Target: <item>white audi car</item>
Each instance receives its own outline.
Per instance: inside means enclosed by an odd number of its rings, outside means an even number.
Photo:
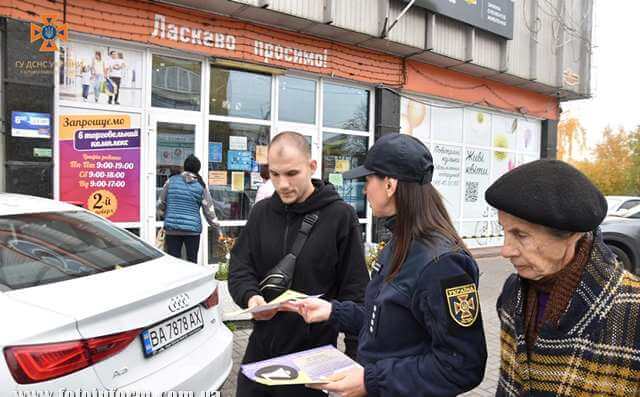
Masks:
[[[232,334],[221,321],[217,284],[210,269],[168,256],[128,232],[85,210],[65,203],[22,195],[0,194],[0,346],[0,395],[12,395],[14,391],[41,390],[126,390],[152,392],[154,396],[173,390],[197,392],[219,390],[229,374],[232,366]]]

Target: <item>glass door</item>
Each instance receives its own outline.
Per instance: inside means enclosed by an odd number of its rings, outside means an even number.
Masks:
[[[179,112],[174,113],[166,110],[161,113],[153,113],[150,119],[150,135],[147,158],[147,163],[145,167],[146,197],[148,210],[145,217],[145,240],[154,241],[157,231],[163,226],[163,222],[156,210],[159,197],[164,185],[170,177],[182,172],[184,160],[189,156],[193,154],[199,158],[202,164],[201,175],[206,171],[206,161],[203,160],[206,153],[203,149],[200,117],[196,115],[186,115]],[[199,262],[203,264],[202,259],[202,248],[199,253]],[[206,228],[203,228],[203,234],[206,235]],[[207,223],[203,220],[203,225]]]

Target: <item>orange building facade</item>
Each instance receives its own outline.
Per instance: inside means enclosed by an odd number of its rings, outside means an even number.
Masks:
[[[80,0],[65,3],[18,0],[0,6],[0,14],[6,21],[5,37],[20,36],[29,48],[24,54],[37,54],[40,42],[26,43],[26,26],[43,26],[42,16],[55,16],[57,25],[67,24],[66,41],[57,39],[58,51],[47,55],[51,67],[52,106],[32,109],[25,103],[4,106],[7,121],[15,111],[50,115],[51,176],[48,181],[52,197],[87,207],[152,241],[162,223],[155,211],[157,196],[169,176],[178,171],[189,153],[202,159],[202,176],[207,181],[226,235],[236,236],[244,226],[262,179],[259,174],[266,161],[266,145],[280,131],[295,130],[307,136],[319,165],[316,177],[332,184],[359,215],[365,241],[374,241],[380,237],[362,191],[362,181],[344,181],[339,173],[363,163],[366,151],[383,132],[407,132],[424,141],[433,152],[437,170],[433,181],[443,194],[457,227],[472,246],[497,244],[501,233],[491,210],[484,204],[483,189],[501,174],[522,163],[546,156],[548,128],[559,118],[558,98],[396,56],[205,12],[148,1]],[[222,252],[206,231],[203,235],[200,263],[215,263]],[[28,62],[28,56],[6,56],[9,65]],[[28,187],[16,186],[6,190],[33,194]],[[11,134],[11,144],[21,145],[20,136]],[[16,49],[7,47],[3,53],[12,54]],[[22,73],[25,82],[33,75]]]

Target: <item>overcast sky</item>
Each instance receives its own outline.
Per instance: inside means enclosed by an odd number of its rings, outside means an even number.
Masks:
[[[582,125],[586,128],[590,147],[601,141],[601,133],[605,126],[609,125],[614,128],[621,126],[630,129],[640,124],[640,99],[638,95],[640,88],[640,50],[635,33],[640,22],[640,0],[595,0],[594,15],[595,20],[594,39],[596,47],[592,56],[592,99],[562,103],[562,108],[579,118]]]

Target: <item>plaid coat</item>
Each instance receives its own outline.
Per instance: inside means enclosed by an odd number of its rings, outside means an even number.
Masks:
[[[594,243],[579,284],[566,310],[560,319],[557,328],[546,324],[541,327],[538,338],[528,355],[524,334],[524,300],[526,296],[521,278],[514,274],[506,282],[497,305],[498,313],[501,323],[501,367],[496,396],[640,396],[640,279],[624,270],[604,243],[599,230],[595,234]]]

